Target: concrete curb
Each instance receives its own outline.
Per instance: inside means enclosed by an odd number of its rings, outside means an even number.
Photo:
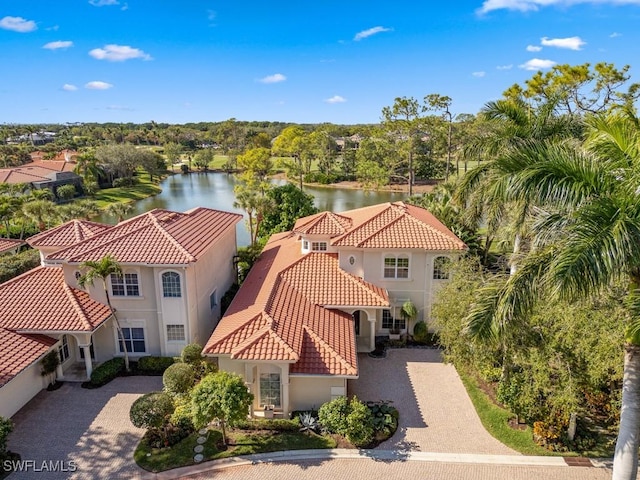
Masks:
[[[155,474],[151,473],[143,474],[139,479],[144,480],[172,480],[182,478],[186,476],[222,470],[227,468],[260,464],[292,461],[346,459],[369,459],[374,461],[391,462],[399,462],[412,461],[438,463],[473,464],[486,464],[543,467],[570,467],[563,457],[553,456],[496,455],[474,454],[443,453],[408,451],[380,450],[330,449],[321,449],[317,450],[298,450],[256,454],[209,461],[204,462],[196,465],[178,468]],[[611,468],[612,461],[608,459],[590,459],[591,466],[598,468]]]

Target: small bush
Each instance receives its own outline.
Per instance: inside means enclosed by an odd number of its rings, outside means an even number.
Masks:
[[[11,419],[0,416],[0,460],[6,458],[8,453],[7,448],[7,442],[9,434],[13,431],[13,423]]]
[[[164,392],[153,392],[143,395],[134,401],[130,409],[130,419],[133,425],[139,428],[158,429],[163,427],[168,424],[171,415],[175,409],[173,402],[170,396]]]
[[[140,183],[140,180],[136,177],[124,177],[120,178],[114,179],[112,183],[113,187],[123,187],[134,186]]]
[[[294,432],[299,430],[301,426],[298,418],[292,419],[252,419],[242,420],[235,423],[234,427],[241,430],[262,430],[286,432]]]
[[[371,410],[361,401],[356,398],[358,397],[353,397],[349,405],[350,411],[346,419],[346,438],[354,445],[358,447],[364,447],[368,445],[373,441],[374,437],[373,416]]]
[[[174,401],[175,409],[170,418],[170,423],[175,426],[191,433],[195,430],[192,419],[191,400],[187,395],[183,397],[177,397]]]
[[[95,387],[101,386],[109,382],[121,374],[125,368],[125,363],[123,358],[117,357],[103,363],[94,369],[91,375],[90,384]]]
[[[73,198],[76,194],[76,189],[75,185],[69,184],[65,184],[67,185],[62,185],[56,188],[56,193],[58,197],[62,200],[69,200]]]
[[[195,365],[203,360],[202,352],[203,348],[201,345],[193,343],[188,345],[183,348],[181,356],[183,362],[185,363]]]
[[[195,373],[193,367],[189,364],[180,362],[172,364],[164,371],[163,378],[163,385],[166,392],[175,395],[179,395],[186,394],[193,385],[195,381]]]
[[[348,428],[346,419],[350,411],[347,397],[342,396],[322,405],[318,412],[318,419],[321,426],[329,432],[339,434],[345,436]]]
[[[418,343],[427,343],[429,337],[428,334],[428,329],[426,324],[424,321],[420,321],[415,324],[413,334],[414,340]]]
[[[171,357],[147,356],[139,358],[137,368],[140,373],[150,375],[162,375],[166,369],[174,363],[174,359]]]

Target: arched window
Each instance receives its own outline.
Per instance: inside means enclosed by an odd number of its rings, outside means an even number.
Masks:
[[[441,256],[434,259],[433,268],[433,279],[440,280],[449,279],[449,273],[451,260],[447,257]]]
[[[383,274],[384,278],[409,279],[409,259],[408,255],[401,254],[399,255],[385,255],[384,260],[384,269]]]
[[[162,274],[163,297],[181,297],[180,275],[175,272],[166,272]]]

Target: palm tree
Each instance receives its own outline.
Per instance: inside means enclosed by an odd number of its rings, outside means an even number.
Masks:
[[[105,212],[109,215],[117,218],[118,222],[122,222],[130,211],[132,211],[133,207],[131,203],[118,202],[111,204],[106,208]]]
[[[101,279],[107,303],[116,326],[120,343],[124,356],[126,372],[130,372],[129,364],[129,360],[127,348],[123,332],[117,317],[116,312],[111,303],[106,279],[112,275],[121,276],[123,275],[121,267],[113,257],[108,255],[97,261],[86,261],[81,263],[80,267],[86,271],[78,278],[78,285],[83,288],[87,285],[94,285],[95,279]]]
[[[56,216],[56,205],[51,200],[41,199],[26,202],[22,206],[22,210],[25,216],[37,224],[39,230],[42,231],[46,230],[47,226]]]
[[[640,154],[640,136],[636,119],[618,115],[589,121],[592,131],[584,147],[568,142],[530,145],[500,159],[498,168],[510,179],[507,198],[523,198],[531,204],[539,206],[535,216],[533,250],[504,285],[486,287],[467,319],[470,331],[479,337],[497,337],[503,332],[514,331],[518,322],[524,321],[544,293],[568,300],[584,299],[623,279],[627,285],[627,318],[621,319],[626,325],[623,385],[619,432],[615,450],[613,480],[635,479],[637,474],[640,421],[640,241],[640,200],[638,187]]]

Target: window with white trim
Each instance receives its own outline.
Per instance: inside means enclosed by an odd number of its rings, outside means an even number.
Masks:
[[[58,347],[58,349],[59,359],[61,364],[65,362],[70,356],[69,346],[68,342],[68,338],[66,334],[64,334],[61,339],[61,343]]]
[[[388,278],[407,279],[409,276],[409,257],[406,255],[384,255],[384,265],[383,274],[384,278]]]
[[[185,341],[185,326],[177,324],[171,324],[167,326],[167,341]]]
[[[303,243],[302,248],[305,250],[309,250],[309,244],[308,240],[303,240]]]
[[[162,280],[163,294],[164,297],[175,297],[173,298],[181,297],[181,290],[180,275],[175,272],[166,272],[161,275]]]
[[[450,258],[442,256],[435,258],[433,264],[433,279],[440,280],[449,279],[450,264],[451,262]]]
[[[122,333],[124,338],[124,342],[129,353],[142,353],[146,352],[144,328],[140,327],[122,327]],[[120,335],[118,333],[118,348],[121,353],[124,352]]]
[[[392,314],[391,310],[386,309],[382,311],[382,328],[391,329],[398,329],[403,330],[406,328],[406,324],[405,319],[401,318],[395,318]]]
[[[124,273],[123,275],[111,274],[110,278],[112,294],[114,296],[140,296],[139,283],[137,273]]]
[[[263,407],[267,405],[272,405],[275,407],[281,407],[280,373],[260,373],[260,406]]]
[[[327,242],[313,242],[311,243],[312,251],[327,251]]]

